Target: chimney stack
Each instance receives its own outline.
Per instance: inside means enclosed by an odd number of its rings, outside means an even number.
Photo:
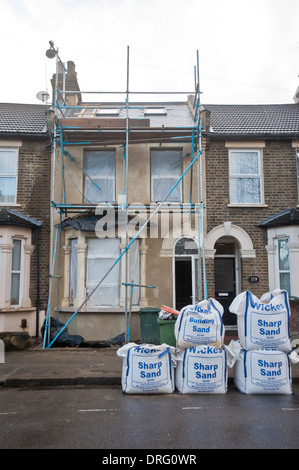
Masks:
[[[79,85],[77,79],[76,67],[73,61],[67,61],[67,68],[64,72],[64,66],[59,60],[58,65],[58,86],[61,93],[63,92],[63,73],[65,73],[65,91],[72,91],[75,93],[66,93],[65,98],[66,102],[68,106],[75,106],[81,103],[81,95]],[[53,91],[53,98],[54,96],[55,87],[56,81],[56,74],[54,74],[51,80],[52,87]]]

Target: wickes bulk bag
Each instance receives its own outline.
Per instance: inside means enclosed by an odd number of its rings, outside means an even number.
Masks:
[[[278,290],[265,294],[259,299],[249,291],[245,291],[237,296],[228,309],[237,315],[238,335],[241,344],[244,349],[249,350],[264,348],[271,348],[278,349],[287,353],[291,351],[290,328],[290,311],[288,295],[285,290]]]
[[[224,331],[224,327],[222,319],[223,313],[223,307],[219,302],[213,299],[207,299],[209,300],[204,300],[195,305],[190,305],[183,308],[180,312],[175,324],[175,332],[176,344],[178,348],[183,349],[201,345],[210,344],[221,349],[223,343]]]
[[[175,361],[172,356],[175,349],[165,344],[159,345],[142,344],[138,345],[134,343],[128,343],[117,351],[117,355],[123,359],[122,374],[122,389],[124,393],[131,394],[147,394],[170,393],[174,392],[174,371]]]
[[[291,367],[289,357],[285,352],[274,349],[263,349],[248,351],[243,349],[240,354],[235,364],[234,377],[234,382],[237,389],[246,394],[292,394],[292,389]]]
[[[227,355],[225,349],[219,349],[210,345],[206,345],[187,349],[180,351],[177,361],[176,374],[176,387],[181,394],[215,394],[226,393],[227,389]]]

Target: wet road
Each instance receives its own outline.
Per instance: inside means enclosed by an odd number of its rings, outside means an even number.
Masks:
[[[299,385],[293,386],[294,395],[242,395],[232,385],[225,395],[181,395],[176,393],[169,395],[123,395],[119,388],[68,388],[46,389],[0,389],[0,449],[7,449],[174,449],[299,449],[298,425],[299,419]]]

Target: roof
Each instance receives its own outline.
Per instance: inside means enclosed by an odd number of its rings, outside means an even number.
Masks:
[[[7,208],[3,208],[1,209],[0,210],[0,225],[11,225],[27,227],[40,227],[43,223],[35,219]]]
[[[273,216],[264,220],[260,223],[260,227],[263,228],[277,227],[280,226],[299,225],[299,209],[297,208],[289,208],[276,214]]]
[[[38,104],[28,104],[6,103],[0,103],[0,134],[20,134],[39,135],[43,134],[46,135],[47,131],[46,105]]]
[[[149,127],[187,127],[193,127],[195,125],[191,111],[187,102],[138,102],[136,103],[129,103],[128,114],[129,119],[140,120],[149,119],[150,121]],[[106,118],[108,117],[113,120],[126,119],[126,103],[112,103],[106,102],[104,103],[81,103],[79,109],[73,108],[68,109],[66,117],[69,118],[77,118],[84,109],[91,110],[101,109],[102,111],[113,108],[120,111],[114,116],[107,113]],[[165,108],[165,114],[155,114],[154,110]],[[102,117],[106,117],[104,111]]]
[[[257,135],[266,135],[291,136],[298,139],[299,133],[299,104],[255,105],[232,105],[204,104],[201,109],[210,111],[210,129],[211,135],[229,135],[234,136]],[[140,123],[140,127],[159,128],[193,128],[195,124],[189,102],[143,102],[143,103],[129,103],[129,119],[135,121],[135,125]],[[0,103],[0,134],[47,135],[47,128],[46,104],[28,104]],[[99,116],[102,120],[119,121],[119,126],[126,117],[126,108],[125,103],[84,103],[78,108],[69,108],[66,117],[70,119],[78,118],[84,107],[97,109],[98,107],[105,108],[113,107],[119,109],[119,115]],[[151,113],[145,114],[145,108],[165,108],[165,114],[155,114]],[[189,99],[191,104],[192,95]]]
[[[299,135],[299,104],[256,105],[208,105],[203,105],[203,109],[206,109],[211,112],[210,118],[211,134],[240,135],[256,134],[265,135]]]

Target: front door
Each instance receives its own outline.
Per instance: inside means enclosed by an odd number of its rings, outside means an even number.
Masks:
[[[193,299],[192,294],[192,269],[191,258],[187,259],[177,258],[175,260],[175,305],[177,310],[180,310],[184,307],[191,304]]]
[[[223,320],[224,325],[229,326],[235,326],[237,323],[236,315],[229,311],[229,307],[236,295],[236,280],[235,257],[215,257],[214,262],[215,286],[215,299],[222,305],[224,309]]]

